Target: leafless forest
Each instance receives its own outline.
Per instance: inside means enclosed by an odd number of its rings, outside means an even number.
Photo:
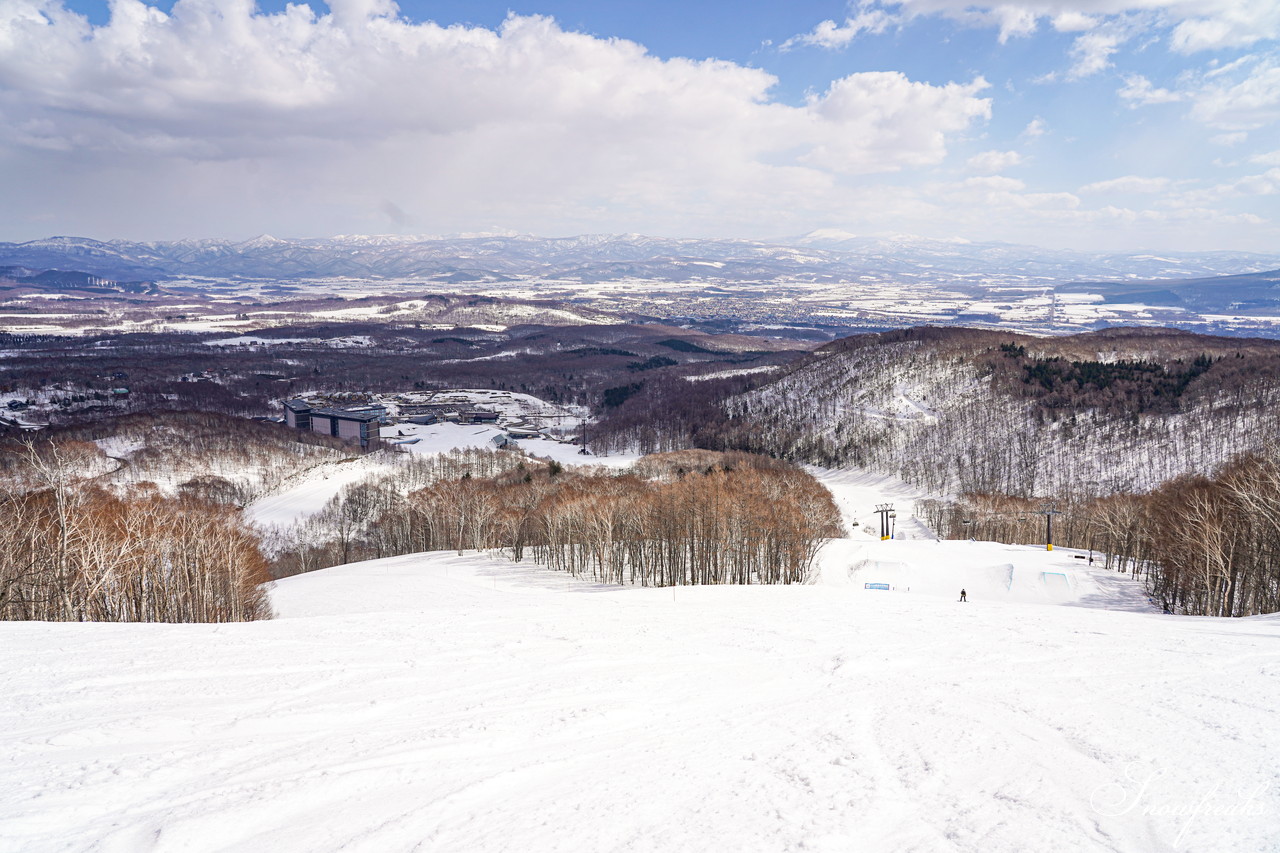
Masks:
[[[142,488],[120,496],[79,480],[83,466],[97,455],[83,445],[64,443],[25,446],[28,489],[0,494],[0,618],[66,621],[222,622],[250,620],[269,616],[269,605],[260,584],[269,579],[256,538],[243,524],[235,510],[193,498],[166,498]]]
[[[345,490],[295,541],[283,544],[277,557],[277,574],[290,574],[359,559],[432,550],[500,549],[517,562],[528,556],[552,568],[601,582],[650,586],[735,583],[796,583],[806,580],[818,546],[824,538],[839,535],[840,517],[827,491],[808,474],[788,463],[748,454],[687,451],[647,458],[627,473],[571,471],[555,463],[537,463],[512,454],[490,453],[492,467],[506,468],[494,476],[438,478],[430,485],[406,493],[397,477]]]

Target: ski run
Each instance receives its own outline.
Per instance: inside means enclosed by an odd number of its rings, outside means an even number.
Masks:
[[[909,517],[911,494],[902,483],[849,472],[822,472],[854,534],[825,545],[810,585],[607,588],[485,553],[428,553],[342,566],[280,581],[273,588],[274,621],[217,625],[0,623],[0,850],[7,851],[882,851],[1263,851],[1280,849],[1280,616],[1228,620],[1167,616],[1152,607],[1136,582],[1090,565],[1086,553],[979,542],[937,541]],[[898,500],[900,540],[882,541],[865,531],[880,500]]]

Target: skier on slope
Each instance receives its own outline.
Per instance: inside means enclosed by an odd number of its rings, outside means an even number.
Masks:
[[[962,588],[960,595],[960,602],[967,602],[967,595],[966,590]]]

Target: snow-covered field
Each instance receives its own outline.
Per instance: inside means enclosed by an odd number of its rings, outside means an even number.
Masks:
[[[0,623],[0,850],[863,851],[1257,851],[1276,849],[1280,819],[1280,621],[1273,617],[1226,621],[1137,612],[1116,575],[1072,607],[922,593],[865,591],[851,567],[897,560],[910,572],[980,589],[943,542],[840,540],[825,550],[817,583],[794,587],[605,588],[478,554],[405,556],[332,569],[281,581],[272,594],[280,619],[234,626]],[[1079,564],[1069,555],[981,543],[955,543],[974,564]]]

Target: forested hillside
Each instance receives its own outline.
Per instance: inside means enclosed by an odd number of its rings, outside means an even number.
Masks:
[[[1279,433],[1274,413],[1280,400],[1280,342],[1212,337],[1166,330],[1113,330],[1060,338],[1036,338],[993,331],[921,328],[845,338],[774,374],[757,374],[681,388],[656,386],[604,419],[597,440],[618,445],[634,442],[659,449],[688,441],[705,447],[745,449],[831,466],[855,465],[894,473],[934,493],[991,492],[1019,496],[1099,495],[1146,489],[1187,472],[1209,472],[1237,453],[1260,449]]]

